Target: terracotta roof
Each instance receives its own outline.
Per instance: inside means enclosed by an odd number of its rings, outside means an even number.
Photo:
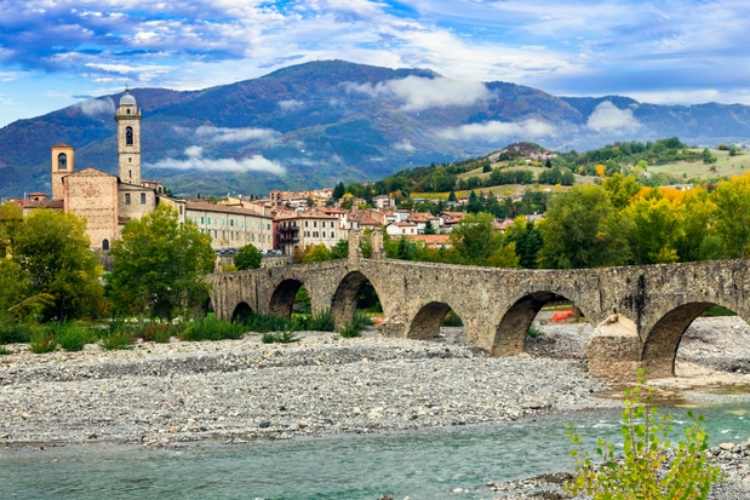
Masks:
[[[72,146],[64,143],[58,143],[51,146],[54,148],[72,148]]]
[[[317,211],[307,211],[303,212],[297,212],[293,214],[281,215],[276,217],[277,220],[307,219],[317,219],[338,220],[338,216],[331,215]]]
[[[64,208],[64,204],[63,200],[51,200],[48,199],[44,200],[37,201],[33,200],[22,200],[18,201],[19,205],[24,208],[34,209],[39,208],[56,209],[60,209],[60,210]]]
[[[414,241],[422,242],[429,246],[445,246],[450,244],[450,236],[446,234],[438,234],[434,235],[408,235],[407,239]]]
[[[412,222],[427,222],[438,218],[430,213],[426,213],[416,212],[411,214],[410,213],[408,220]]]
[[[258,217],[262,218],[271,219],[270,216],[259,214],[253,210],[239,207],[220,205],[204,201],[186,201],[186,210],[206,211],[210,212],[243,215]]]

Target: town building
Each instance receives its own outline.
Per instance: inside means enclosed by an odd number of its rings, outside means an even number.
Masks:
[[[196,225],[200,231],[210,236],[212,241],[212,247],[217,250],[234,248],[238,249],[250,243],[263,252],[267,253],[274,249],[274,221],[270,215],[261,215],[250,209],[233,206],[226,206],[199,200],[186,202],[186,219]]]
[[[341,240],[347,238],[348,231],[340,229],[339,218],[335,215],[331,215],[318,211],[308,211],[276,217],[278,247],[284,255],[291,256],[297,251],[304,251],[307,247],[322,244],[330,248],[334,246]]]
[[[389,236],[394,237],[416,236],[418,234],[417,229],[417,225],[413,223],[409,222],[394,222],[396,223],[389,224],[386,228],[386,232]]]

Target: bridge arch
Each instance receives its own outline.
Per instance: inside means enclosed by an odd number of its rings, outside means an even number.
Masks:
[[[432,301],[422,306],[411,320],[409,324],[409,328],[407,332],[407,338],[423,340],[429,340],[438,336],[442,325],[451,312],[461,319],[453,308],[446,302]]]
[[[385,306],[381,294],[373,282],[364,274],[360,271],[351,271],[345,275],[339,283],[332,297],[331,304],[331,312],[335,325],[337,329],[345,325],[351,321],[357,308],[357,301],[360,294],[368,285],[372,287],[377,298],[381,305],[385,311]]]
[[[696,301],[681,304],[670,309],[659,317],[647,333],[643,345],[641,359],[648,378],[662,378],[676,376],[675,367],[678,350],[685,333],[694,320],[701,316],[711,307],[718,306],[731,310],[747,323],[747,319],[740,312],[719,303],[710,301]]]
[[[523,352],[528,331],[540,310],[547,305],[557,303],[570,303],[582,313],[584,318],[589,318],[587,312],[581,309],[579,305],[566,294],[549,291],[536,291],[524,295],[519,298],[504,312],[496,329],[494,341],[492,345],[492,355],[501,356],[515,355]]]
[[[293,311],[295,300],[298,292],[304,287],[304,283],[300,279],[292,278],[287,278],[279,283],[274,290],[271,296],[269,304],[269,313],[273,315],[285,317],[290,317]]]
[[[253,310],[247,302],[242,301],[237,304],[234,308],[231,317],[231,321],[234,323],[244,323],[254,314]]]

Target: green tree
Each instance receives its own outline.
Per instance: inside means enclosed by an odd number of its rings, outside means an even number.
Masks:
[[[0,258],[0,322],[7,321],[12,317],[16,317],[15,319],[25,319],[23,318],[17,318],[18,315],[12,310],[28,297],[31,286],[31,278],[28,272],[21,267],[15,260],[7,258]]]
[[[696,261],[720,258],[722,243],[714,228],[716,216],[716,206],[712,201],[708,193],[703,188],[695,188],[687,191],[680,206],[681,229],[676,243],[677,251],[681,261]]]
[[[331,259],[346,259],[348,256],[348,250],[349,248],[348,241],[342,239],[337,242],[335,246],[331,250]]]
[[[90,243],[85,231],[85,223],[75,215],[46,210],[38,210],[28,216],[18,228],[12,252],[14,259],[28,275],[30,279],[29,296],[36,294],[44,294],[50,297],[49,306],[44,308],[41,319],[46,320],[55,319],[59,321],[86,316],[95,316],[102,312],[105,306],[102,286],[100,282],[101,270],[97,257],[90,249]]]
[[[678,261],[677,242],[680,238],[680,231],[682,227],[678,208],[660,194],[659,190],[654,189],[646,196],[634,201],[624,212],[626,218],[627,230],[631,256],[635,264],[648,264],[674,262]]]
[[[742,258],[750,255],[750,176],[745,175],[731,180],[721,182],[712,194],[711,198],[716,207],[715,218],[715,230],[721,246],[722,256],[728,258]]]
[[[614,208],[606,192],[601,186],[591,185],[579,185],[565,193],[561,193],[552,198],[544,219],[539,226],[544,241],[540,254],[540,262],[543,267],[554,268],[581,268],[625,264],[628,260],[628,247],[623,228],[622,218]]]
[[[462,221],[453,228],[450,237],[453,249],[454,259],[457,263],[471,265],[489,265],[495,267],[518,267],[518,258],[515,252],[515,245],[504,241],[503,235],[493,227],[494,217],[489,213],[469,214]]]
[[[703,152],[702,153],[702,159],[705,164],[710,164],[714,163],[718,160],[717,159],[711,152],[708,148],[704,148]]]
[[[234,257],[234,264],[238,270],[256,269],[260,268],[262,259],[262,254],[253,244],[248,244],[239,249],[239,250]]]
[[[325,244],[321,243],[320,244],[308,246],[305,250],[302,260],[303,263],[310,263],[327,261],[332,259],[331,251],[327,248]]]
[[[12,247],[19,229],[23,221],[23,216],[21,207],[15,203],[9,202],[0,205],[0,259],[11,253]]]
[[[425,226],[424,234],[428,235],[432,235],[436,234],[436,231],[432,223],[432,221],[428,221]]]
[[[344,182],[339,182],[334,188],[332,195],[333,200],[338,200],[346,193],[346,189],[344,184],[342,183]]]
[[[515,250],[519,260],[520,266],[526,268],[535,268],[538,264],[538,256],[543,244],[542,234],[534,223],[530,222],[524,216],[520,216],[515,219],[513,223],[506,233],[506,240],[515,244]]]
[[[113,245],[113,269],[110,279],[110,292],[117,314],[146,314],[150,316],[171,319],[175,314],[196,309],[206,301],[208,289],[203,276],[213,270],[215,256],[209,236],[200,232],[196,226],[189,222],[180,224],[175,210],[163,205],[141,219],[128,222],[122,233],[122,239]]]
[[[631,201],[640,191],[642,187],[634,176],[627,176],[620,173],[617,173],[604,180],[603,187],[607,192],[614,207],[618,209],[622,209],[629,205]]]
[[[454,190],[452,189],[451,189],[448,196],[448,201],[451,202],[457,202],[457,198]]]

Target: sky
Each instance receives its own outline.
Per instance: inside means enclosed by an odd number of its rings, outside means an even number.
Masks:
[[[750,0],[665,0],[650,1],[628,0],[587,1],[561,0],[306,0],[0,0],[0,127],[17,119],[39,115],[96,96],[122,91],[124,87],[166,87],[176,89],[196,89],[257,77],[288,65],[315,60],[334,59],[392,67],[427,67],[449,78],[469,82],[500,80],[534,86],[557,95],[626,95],[645,102],[688,104],[708,101],[750,104]]]

